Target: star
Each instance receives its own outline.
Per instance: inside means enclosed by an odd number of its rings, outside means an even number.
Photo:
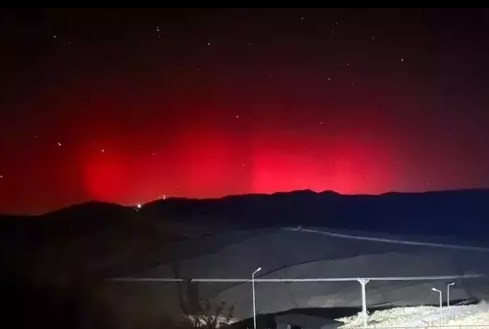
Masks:
[[[331,81],[331,79],[332,78],[328,77],[328,81]]]
[[[207,46],[210,46],[211,45],[209,41],[207,44]]]
[[[57,144],[58,146],[62,146],[62,145],[59,141]]]
[[[53,38],[56,39],[57,37],[57,35],[53,35]]]
[[[301,17],[301,20],[305,19],[303,18],[305,17]]]
[[[236,115],[236,119],[239,119],[239,115]]]
[[[0,175],[0,179],[3,179],[3,175]]]
[[[322,125],[323,123],[321,120],[320,124]]]
[[[404,62],[404,58],[401,58],[401,62]]]
[[[103,149],[101,149],[101,152],[104,153],[106,151]]]

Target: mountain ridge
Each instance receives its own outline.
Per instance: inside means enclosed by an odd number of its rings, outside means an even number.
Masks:
[[[317,192],[309,189],[286,191],[281,191],[270,193],[253,193],[226,195],[221,197],[207,198],[173,197],[169,197],[165,199],[157,199],[140,204],[143,207],[155,204],[175,202],[205,202],[243,198],[272,197],[286,195],[310,195],[354,197],[369,197],[373,198],[387,196],[411,196],[451,194],[457,194],[461,193],[468,194],[483,193],[489,195],[489,188],[476,188],[472,189],[469,188],[465,189],[457,189],[414,192],[405,192],[391,191],[379,194],[353,194],[341,193],[331,190],[326,190]],[[0,219],[4,217],[40,217],[72,209],[83,207],[87,207],[104,206],[108,207],[115,206],[123,208],[136,208],[138,204],[132,205],[124,205],[119,203],[100,200],[89,200],[79,203],[75,203],[38,214],[4,214],[0,213]]]
[[[54,226],[66,226],[69,220],[71,225],[88,226],[96,226],[102,223],[118,226],[121,221],[173,223],[195,225],[205,225],[240,228],[276,227],[301,225],[345,229],[373,231],[385,231],[392,233],[444,235],[464,235],[468,238],[480,237],[489,226],[489,189],[467,189],[460,190],[417,192],[390,192],[378,195],[354,195],[342,194],[332,191],[315,192],[310,190],[302,190],[269,194],[256,194],[234,195],[209,199],[171,198],[152,201],[137,207],[99,201],[92,201],[73,205],[41,215],[0,215],[0,224],[3,228],[14,227],[35,221],[35,226],[42,226],[48,222]]]

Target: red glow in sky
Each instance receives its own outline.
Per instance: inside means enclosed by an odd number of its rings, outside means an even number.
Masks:
[[[488,87],[484,72],[489,72],[486,44],[486,20],[481,20],[476,12],[460,12],[331,10],[317,11],[233,10],[89,11],[53,10],[24,12],[1,10],[2,43],[0,88],[7,91],[0,100],[0,213],[37,213],[92,199],[133,204],[170,196],[203,198],[246,193],[268,193],[301,189],[332,190],[343,193],[373,193],[489,187],[489,136]]]
[[[124,196],[124,192],[128,185],[127,160],[122,156],[117,155],[117,150],[112,149],[110,153],[109,152],[105,153],[105,149],[101,149],[99,154],[93,154],[89,155],[84,165],[85,167],[83,174],[86,192],[94,199],[99,200],[114,200],[119,199]]]

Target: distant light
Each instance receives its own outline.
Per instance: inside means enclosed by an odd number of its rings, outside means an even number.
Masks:
[[[60,146],[63,145],[59,142],[57,143],[59,147]]]
[[[106,151],[103,149],[100,151],[103,153]]]
[[[404,58],[401,58],[401,62],[404,62]]]
[[[55,35],[53,35],[53,38],[57,38],[57,36]]]
[[[301,17],[301,20],[305,19],[303,18],[305,17]]]
[[[141,204],[137,204],[137,208],[140,209],[141,209],[142,205],[141,207]]]
[[[239,119],[239,115],[236,115],[236,118]]]
[[[3,177],[3,175],[0,175],[0,179],[4,178]]]
[[[207,44],[207,46],[210,46],[211,45],[209,41]]]

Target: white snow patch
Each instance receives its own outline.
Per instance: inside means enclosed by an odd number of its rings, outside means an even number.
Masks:
[[[421,306],[417,307],[411,307],[395,308],[387,310],[376,311],[368,317],[368,324],[367,328],[391,328],[396,327],[401,328],[417,328],[436,327],[440,328],[439,308],[431,306]],[[443,307],[443,320],[442,325],[448,329],[451,326],[471,326],[467,329],[489,329],[489,306],[485,302],[475,305],[470,305]],[[336,320],[345,324],[339,328],[363,328],[363,320],[360,313],[357,315],[338,319]]]

